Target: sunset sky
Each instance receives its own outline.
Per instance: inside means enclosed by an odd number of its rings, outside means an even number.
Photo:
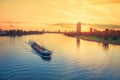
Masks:
[[[44,23],[54,24],[55,23],[75,23],[79,21],[83,22],[84,23],[108,24],[115,24],[120,25],[120,0],[0,0],[0,24],[23,24],[28,25],[28,24],[32,26],[39,26],[39,24]]]

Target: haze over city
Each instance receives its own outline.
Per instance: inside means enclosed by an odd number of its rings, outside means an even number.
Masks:
[[[0,0],[0,28],[5,29],[13,29],[15,28],[27,30],[40,30],[44,29],[53,30],[71,30],[68,25],[68,27],[62,26],[64,27],[57,27],[52,25],[52,27],[51,28],[51,24],[63,23],[71,23],[75,24],[79,21],[83,23],[100,24],[111,24],[120,25],[120,20],[119,22],[120,16],[120,8],[119,10],[120,1],[118,0],[79,0],[65,0],[67,1],[61,0],[22,0]],[[73,24],[72,27],[74,27]],[[65,24],[61,24],[63,25]],[[71,25],[69,26],[71,27]]]

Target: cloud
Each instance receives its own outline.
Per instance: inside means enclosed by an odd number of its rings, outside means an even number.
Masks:
[[[95,0],[90,3],[95,4],[111,4],[116,3],[120,3],[120,0]]]
[[[9,23],[7,24],[15,23],[16,24],[27,23],[26,21],[18,22],[20,21],[14,21],[16,22],[12,21],[0,21],[0,23]]]
[[[50,26],[57,26],[65,28],[74,28],[75,26],[75,24],[71,23],[59,23],[55,24],[48,25]]]

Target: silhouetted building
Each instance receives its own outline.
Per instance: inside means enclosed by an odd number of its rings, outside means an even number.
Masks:
[[[43,34],[45,32],[39,31],[28,31],[18,30],[12,29],[14,30],[8,30],[0,31],[0,36],[20,36],[24,35],[37,34]]]
[[[90,33],[93,33],[93,28],[90,28]]]
[[[0,36],[6,34],[6,31],[3,31],[1,28],[0,30]]]
[[[96,29],[90,28],[90,31],[88,32],[81,32],[81,24],[82,23],[78,22],[76,27],[76,31],[74,32],[75,31],[69,32],[65,32],[64,34],[68,36],[75,36],[75,35],[79,36],[83,35],[84,36],[93,36],[103,39],[107,41],[108,40],[112,40],[110,39],[115,40],[116,40],[120,38],[120,30],[116,30],[108,29],[108,28],[102,31]],[[79,41],[80,40],[76,41],[79,42]]]
[[[0,32],[2,32],[2,29],[0,29]]]
[[[2,33],[2,29],[0,29],[0,36]]]
[[[77,27],[76,31],[77,33],[81,33],[81,23],[79,22],[77,23]]]
[[[102,34],[103,34],[103,38],[106,40],[108,40],[109,36],[109,29],[105,29]]]

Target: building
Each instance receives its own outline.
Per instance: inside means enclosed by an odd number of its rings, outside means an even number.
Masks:
[[[2,29],[0,29],[0,36],[2,33]]]
[[[93,33],[93,28],[90,28],[90,33]]]
[[[6,33],[6,32],[1,29],[0,30],[0,36],[7,34]]]
[[[76,31],[77,33],[81,33],[81,23],[79,22],[78,21]]]

